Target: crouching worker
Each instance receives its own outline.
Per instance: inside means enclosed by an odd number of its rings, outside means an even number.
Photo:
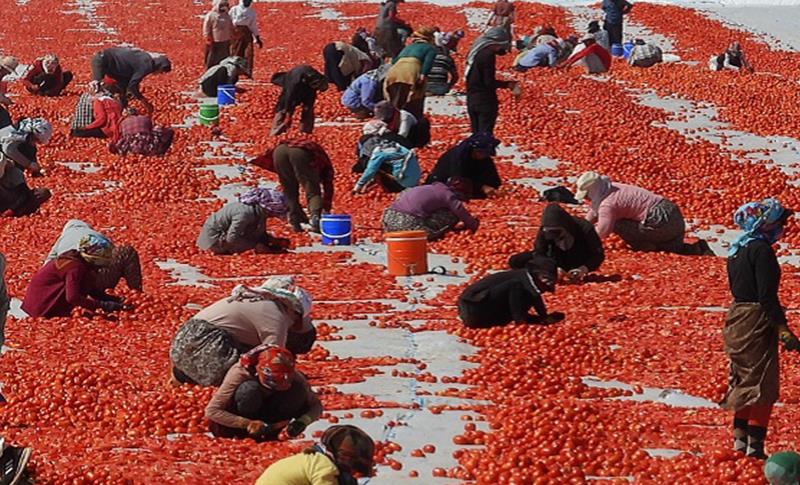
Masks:
[[[586,219],[595,224],[599,238],[604,239],[612,233],[618,234],[633,250],[644,251],[662,251],[685,255],[714,255],[707,243],[702,239],[690,244],[684,242],[685,220],[679,207],[671,201],[639,187],[610,181],[608,177],[592,172],[586,172],[578,178],[576,196],[578,200],[588,199],[592,204]]]
[[[447,184],[436,182],[432,184],[414,187],[401,192],[393,204],[383,212],[383,232],[407,231],[422,230],[426,232],[429,240],[434,240],[440,238],[449,230],[454,229],[459,222],[463,223],[464,227],[474,232],[478,229],[479,221],[470,214],[464,206],[462,201],[468,200],[473,188],[468,180],[455,177],[448,180]]]
[[[709,61],[709,69],[713,71],[732,70],[736,71],[743,70],[750,72],[754,72],[754,69],[745,56],[738,42],[732,42],[726,51],[719,55],[711,57]]]
[[[174,136],[174,130],[168,126],[154,126],[151,116],[145,115],[140,115],[134,110],[129,109],[126,115],[119,124],[119,138],[108,145],[111,152],[122,156],[129,154],[148,156],[162,156],[170,149]]]
[[[299,188],[302,187],[305,192],[310,215],[311,232],[320,233],[320,219],[323,211],[330,212],[334,193],[334,168],[325,150],[318,144],[309,140],[287,140],[251,161],[251,163],[277,174],[287,200],[290,225],[295,232],[303,232],[301,224],[310,220],[299,202]]]
[[[216,254],[236,254],[253,249],[257,253],[275,253],[284,251],[280,244],[280,240],[270,237],[266,231],[266,219],[270,217],[285,219],[287,212],[287,202],[285,197],[280,191],[263,188],[254,188],[242,195],[238,201],[227,203],[220,209],[209,216],[203,225],[196,244],[200,249],[209,250]]]
[[[52,195],[47,188],[39,188],[31,189],[26,182],[24,171],[30,172],[33,177],[43,176],[41,168],[37,161],[37,147],[48,143],[52,135],[52,127],[49,122],[41,118],[23,118],[16,126],[10,125],[0,129],[0,214],[8,212],[11,216],[18,217],[34,213]]]
[[[383,99],[383,92],[382,87],[388,71],[391,66],[390,64],[383,64],[377,68],[369,71],[356,78],[347,88],[342,94],[341,101],[342,105],[348,109],[359,119],[365,119],[371,116],[377,103]]]
[[[241,75],[251,77],[251,72],[246,60],[243,57],[233,56],[224,59],[218,64],[211,67],[203,74],[199,81],[201,91],[205,96],[212,97],[217,97],[217,88],[221,85],[235,85]]]
[[[548,314],[541,293],[555,291],[555,283],[557,275],[557,268],[554,260],[537,255],[532,258],[524,269],[506,271],[489,275],[468,286],[460,296],[458,301],[459,315],[465,326],[472,328],[486,328],[505,325],[511,322],[533,324],[551,324],[563,320],[564,316],[560,311]],[[528,314],[532,306],[536,311],[536,315]]]
[[[228,371],[221,385],[212,397],[205,410],[210,430],[214,436],[226,438],[252,438],[258,442],[273,440],[285,429],[289,437],[295,437],[303,433],[308,425],[318,419],[322,413],[322,405],[318,397],[312,390],[303,374],[295,370],[295,357],[286,349],[274,346],[259,346],[243,355]]]
[[[121,299],[113,297],[95,289],[94,276],[96,270],[111,265],[113,247],[110,241],[103,236],[89,235],[81,239],[77,250],[70,250],[59,255],[41,268],[34,274],[26,292],[21,308],[31,317],[69,317],[74,307],[81,307],[91,312],[101,309],[109,312],[123,309]]]
[[[353,193],[365,193],[372,182],[376,180],[386,192],[396,193],[408,188],[416,186],[422,172],[415,151],[408,149],[397,142],[382,137],[377,140],[364,171],[354,187]]]
[[[574,54],[561,65],[566,69],[576,63],[582,64],[586,69],[587,73],[591,74],[595,74],[607,72],[611,67],[612,59],[609,52],[595,40],[595,38],[590,36],[583,39],[582,41],[584,48]]]
[[[604,252],[602,244],[593,224],[583,218],[573,216],[556,203],[549,203],[542,213],[540,228],[533,243],[533,250],[515,254],[509,260],[509,266],[514,269],[523,269],[532,258],[536,255],[544,256],[555,260],[558,267],[560,276],[570,281],[582,281],[588,273],[597,270],[604,260]]]
[[[95,230],[85,222],[80,220],[69,220],[65,225],[60,235],[45,260],[45,264],[54,260],[60,255],[73,250],[78,250],[83,239],[89,236],[108,240],[112,245],[110,260],[108,265],[98,267],[91,278],[94,291],[102,292],[116,287],[123,277],[130,289],[142,292],[142,278],[140,261],[138,253],[131,245],[114,246],[110,239]]]
[[[335,425],[327,429],[322,435],[319,442],[300,453],[280,460],[270,465],[257,481],[255,485],[357,485],[356,477],[368,477],[372,475],[375,442],[362,429],[349,425]]]
[[[293,278],[274,277],[267,280],[259,287],[236,286],[230,296],[223,298],[203,309],[180,327],[171,344],[170,357],[172,368],[172,383],[185,383],[206,386],[220,386],[229,368],[237,362],[242,354],[260,345],[268,345],[285,347],[296,355],[307,352],[313,344],[316,334],[310,319],[312,300],[310,295],[300,287],[295,286]],[[298,334],[294,339],[288,339],[291,333]]]
[[[640,39],[636,39],[633,49],[627,61],[631,66],[645,68],[653,67],[656,64],[663,62],[663,53],[660,47],[656,45],[647,43]]]
[[[69,71],[62,71],[58,58],[53,54],[48,54],[43,57],[36,59],[31,67],[26,74],[22,81],[23,84],[29,92],[35,95],[48,96],[59,96],[66,87],[73,80],[73,73]]]

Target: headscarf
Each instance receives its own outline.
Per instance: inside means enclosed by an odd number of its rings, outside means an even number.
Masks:
[[[252,349],[241,356],[239,362],[244,367],[252,371],[254,367],[256,376],[261,384],[266,387],[274,390],[283,391],[289,389],[295,370],[295,357],[290,351],[284,348],[272,345],[262,344]]]
[[[757,202],[751,202],[744,204],[736,210],[733,218],[734,223],[744,231],[731,245],[728,252],[728,256],[733,256],[742,248],[756,240],[762,240],[772,244],[779,239],[783,231],[782,223],[775,225],[765,232],[764,228],[787,218],[792,213],[784,208],[777,199],[768,198]]]
[[[287,200],[283,193],[278,190],[258,187],[249,190],[240,196],[239,201],[244,204],[251,205],[257,205],[265,210],[267,217],[274,217],[281,218],[285,217],[288,211]]]
[[[436,30],[436,28],[427,26],[425,27],[421,27],[416,30],[412,33],[410,37],[413,42],[423,42],[433,44]]]
[[[43,57],[42,62],[42,67],[45,72],[49,74],[54,73],[59,66],[59,60],[56,55],[52,54],[48,54]]]
[[[465,73],[465,79],[467,79],[473,65],[476,55],[485,48],[490,46],[499,45],[509,49],[511,44],[511,36],[508,30],[504,27],[493,27],[485,32],[474,41],[467,55]]]
[[[324,432],[317,446],[304,450],[304,454],[319,451],[329,456],[336,465],[348,473],[357,472],[365,476],[371,476],[372,472],[375,444],[371,437],[362,430],[354,426],[348,425],[336,425],[329,428]]]
[[[98,234],[90,234],[83,237],[80,241],[78,246],[78,250],[84,260],[92,264],[98,266],[109,266],[112,260],[113,245],[110,240],[103,236]]]
[[[272,277],[264,281],[261,286],[255,287],[248,287],[244,285],[238,285],[233,289],[228,301],[250,301],[273,300],[282,301],[299,315],[305,318],[309,317],[313,304],[313,300],[311,296],[307,291],[300,287],[296,286],[294,278],[290,276],[283,277]]]
[[[237,69],[238,70],[249,76],[251,73],[246,59],[242,57],[238,56],[231,56],[220,61],[219,65],[225,68],[228,74],[228,77],[233,77],[236,73]]]
[[[52,125],[46,120],[42,118],[24,118],[19,121],[16,129],[17,135],[25,139],[26,140],[21,139],[18,141],[26,141],[28,134],[34,137],[38,143],[45,144],[49,142],[53,132]]]
[[[152,56],[154,66],[159,72],[166,73],[171,71],[171,61],[166,55],[157,53],[148,53]]]
[[[467,159],[471,150],[475,149],[489,152],[490,156],[494,156],[496,153],[496,148],[500,143],[500,141],[490,134],[485,132],[479,132],[473,134],[469,137],[461,142],[456,148],[458,158],[462,160]]]
[[[764,467],[764,475],[770,485],[798,485],[800,482],[800,455],[792,451],[785,451],[772,454],[766,461]]]
[[[16,71],[19,65],[18,61],[15,57],[9,56],[0,57],[0,67],[6,70],[10,73],[16,74]]]

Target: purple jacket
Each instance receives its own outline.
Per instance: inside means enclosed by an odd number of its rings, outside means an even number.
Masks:
[[[440,182],[415,187],[404,190],[390,207],[396,211],[412,215],[423,219],[442,209],[448,209],[462,221],[469,230],[477,230],[479,223],[466,209],[461,201],[448,186]]]

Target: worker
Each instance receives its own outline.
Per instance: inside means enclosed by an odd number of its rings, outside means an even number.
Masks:
[[[628,64],[632,66],[646,68],[652,67],[654,65],[663,62],[663,54],[661,48],[654,44],[647,43],[641,39],[635,39],[634,46],[627,60]]]
[[[423,116],[427,82],[427,77],[432,69],[436,53],[434,45],[434,37],[435,27],[421,27],[411,35],[411,43],[404,48],[394,59],[391,67],[387,73],[384,85],[384,97],[398,109],[408,111],[418,119]]]
[[[585,67],[588,74],[595,74],[607,72],[611,67],[612,58],[610,52],[596,42],[594,37],[588,36],[581,41],[583,48],[573,54],[558,67],[568,68],[576,63],[580,63]]]
[[[229,0],[213,0],[212,5],[212,9],[204,15],[202,28],[205,42],[204,51],[204,68],[208,70],[230,55],[231,39],[233,35],[234,26],[230,15],[228,11],[230,7]]]
[[[7,264],[5,256],[0,252],[0,350],[3,346],[5,341],[5,325],[8,312],[10,308],[10,300],[5,279],[5,275]]]
[[[625,0],[602,0],[601,7],[605,14],[603,29],[608,32],[609,37],[609,41],[611,45],[623,43],[623,18],[632,10],[632,4]]]
[[[95,92],[99,90],[106,77],[116,82],[119,89],[122,94],[121,101],[125,107],[130,99],[136,99],[143,104],[148,114],[152,114],[154,105],[141,93],[140,85],[144,78],[150,74],[167,73],[171,71],[171,63],[166,55],[146,52],[140,49],[124,47],[114,47],[106,49],[95,54],[91,61],[93,81],[91,85]]]
[[[341,101],[343,106],[350,110],[358,119],[366,119],[373,115],[375,104],[379,102],[383,99],[383,84],[387,73],[391,66],[387,63],[365,73],[356,78],[347,88],[342,94]]]
[[[199,80],[201,92],[206,96],[215,98],[218,94],[217,89],[220,85],[236,85],[241,75],[251,76],[250,68],[244,57],[232,56],[234,57],[227,57],[214,66],[208,69]]]
[[[753,73],[754,69],[745,56],[740,46],[739,42],[732,42],[726,50],[725,52],[719,55],[712,56],[709,62],[709,67],[712,71],[731,70],[737,71],[742,70]]]
[[[18,60],[16,58],[9,56],[0,56],[0,129],[4,128],[12,124],[12,119],[8,111],[8,107],[12,105],[13,101],[7,96],[8,82],[3,80],[7,76],[12,75],[16,75],[19,64]]]
[[[308,65],[301,64],[286,72],[275,73],[271,79],[271,83],[282,88],[281,92],[275,107],[275,114],[270,135],[277,136],[285,132],[289,129],[294,112],[297,107],[301,107],[300,125],[299,130],[303,133],[313,133],[315,118],[314,109],[317,93],[326,91],[328,87],[326,77]]]
[[[73,79],[73,73],[69,71],[63,71],[57,56],[53,54],[48,54],[40,58],[37,58],[33,63],[22,80],[22,83],[31,94],[43,96],[59,96],[67,86]]]
[[[48,121],[42,118],[23,118],[16,125],[10,125],[0,129],[0,150],[3,155],[0,159],[0,214],[7,213],[15,218],[31,214],[37,211],[39,207],[51,197],[51,192],[45,188],[36,188],[32,189],[28,186],[25,176],[25,171],[29,172],[33,178],[43,176],[43,171],[37,160],[37,147],[48,143],[53,133],[52,126]]]
[[[441,96],[446,94],[451,90],[458,80],[458,70],[451,53],[455,52],[459,41],[464,35],[464,31],[457,31],[453,32],[435,32],[435,41],[436,55],[430,72],[427,78],[427,95]]]
[[[469,180],[472,186],[472,192],[468,198],[473,199],[485,198],[493,195],[502,183],[492,157],[496,154],[496,148],[501,142],[489,134],[485,133],[477,133],[472,135],[447,151],[440,157],[427,178],[425,183],[446,182],[452,177],[458,177]]]
[[[499,101],[497,95],[497,89],[517,89],[517,82],[496,79],[496,56],[507,54],[511,48],[511,35],[507,29],[500,27],[492,27],[475,40],[471,47],[466,60],[465,75],[467,91],[467,109],[473,134],[483,132],[493,135],[499,111]]]
[[[326,77],[329,83],[333,83],[339,92],[345,91],[354,79],[370,69],[372,64],[372,60],[368,53],[344,42],[333,42],[326,45],[322,50]]]

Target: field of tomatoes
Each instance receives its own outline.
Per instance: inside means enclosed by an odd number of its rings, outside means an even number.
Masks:
[[[135,308],[115,318],[9,319],[6,330],[8,350],[0,359],[0,380],[8,404],[0,408],[0,437],[34,448],[31,471],[41,484],[252,483],[269,463],[303,448],[304,441],[257,444],[208,438],[203,411],[212,389],[166,387],[167,349],[176,328],[200,307],[226,294],[234,285],[274,274],[294,274],[319,303],[313,307],[321,341],[345,338],[348,320],[371,318],[376,329],[404,328],[419,332],[445,330],[480,349],[466,359],[478,365],[457,377],[426,372],[424,363],[398,355],[340,359],[319,345],[299,362],[330,411],[346,411],[328,422],[382,418],[383,409],[408,405],[339,391],[338,385],[363,381],[397,365],[417,365],[419,381],[465,384],[445,394],[490,402],[485,406],[471,406],[462,431],[453,437],[430,436],[430,445],[411,451],[413,458],[433,453],[444,438],[458,445],[457,467],[433,469],[433,477],[483,484],[581,483],[592,477],[606,477],[613,483],[732,483],[762,484],[759,463],[734,456],[728,449],[730,415],[715,408],[687,408],[627,399],[650,387],[673,389],[714,402],[721,397],[727,378],[720,330],[729,295],[723,258],[686,258],[664,254],[632,254],[613,238],[607,245],[607,258],[598,275],[582,285],[565,285],[547,299],[549,309],[566,312],[567,321],[551,327],[516,326],[480,331],[463,329],[453,306],[462,286],[452,286],[419,309],[394,311],[380,299],[410,300],[406,291],[377,264],[346,264],[348,253],[317,252],[219,257],[197,251],[194,242],[204,218],[223,203],[211,194],[223,183],[207,167],[222,164],[245,165],[225,149],[233,147],[251,157],[276,141],[267,135],[278,90],[269,84],[270,75],[302,62],[322,69],[321,47],[334,40],[346,40],[358,26],[371,27],[378,5],[363,3],[256,2],[265,48],[257,49],[253,80],[244,82],[238,105],[224,109],[218,135],[195,123],[197,80],[202,73],[201,17],[209,2],[126,1],[0,0],[0,50],[27,63],[49,51],[78,76],[62,98],[36,98],[11,82],[12,116],[41,116],[53,121],[56,134],[38,154],[47,176],[31,183],[51,188],[54,196],[35,216],[0,220],[0,251],[7,256],[9,292],[19,299],[68,218],[79,218],[141,252],[146,291],[140,296],[117,288]],[[606,83],[584,76],[580,69],[511,74],[512,54],[501,60],[502,74],[523,81],[525,94],[517,101],[504,91],[497,135],[533,159],[543,156],[566,162],[555,169],[536,170],[498,160],[503,179],[573,176],[591,168],[621,181],[642,185],[677,202],[700,229],[713,224],[730,225],[732,211],[744,201],[775,195],[789,207],[800,208],[800,189],[793,178],[761,163],[742,163],[716,144],[688,139],[663,126],[667,113],[638,104],[631,90],[648,89],[719,107],[719,119],[744,132],[800,138],[800,87],[795,80],[800,54],[780,52],[687,8],[637,3],[632,20],[674,40],[685,61],[637,71],[616,60]],[[173,72],[144,80],[144,92],[156,104],[156,123],[182,126],[165,158],[115,157],[100,140],[67,139],[68,126],[77,98],[90,76],[89,59],[99,48],[124,43],[170,55]],[[494,199],[469,203],[482,225],[477,235],[457,234],[431,245],[431,250],[464,262],[472,275],[504,268],[509,255],[530,247],[543,206],[535,189],[508,182]],[[316,138],[327,150],[337,169],[334,210],[354,215],[356,240],[380,239],[380,212],[393,199],[387,194],[350,195],[356,178],[349,170],[360,128],[341,106],[333,88],[318,99]],[[768,436],[769,450],[795,448],[800,426],[800,362],[796,355],[782,355],[782,407],[777,408]],[[415,25],[437,25],[444,30],[467,29],[467,8],[487,8],[486,2],[446,7],[414,2],[401,5],[401,16]],[[526,33],[547,23],[564,35],[573,31],[570,10],[542,4],[518,3],[516,33]],[[468,130],[464,119],[433,115],[433,144],[418,154],[425,170]],[[736,38],[762,76],[707,72],[704,61]],[[193,266],[213,283],[205,287],[176,285],[173,276],[156,263],[172,260]],[[405,470],[421,484],[431,479],[394,457],[398,444],[383,440],[376,451],[382,469]],[[800,305],[800,282],[795,268],[785,267],[781,295],[786,308]],[[311,236],[294,234],[281,222],[270,222],[270,231],[300,248],[315,242]],[[584,376],[630,383],[631,390],[588,387]],[[272,176],[250,167],[235,181],[250,185]],[[460,70],[477,31],[469,28],[456,57]],[[795,222],[784,238],[791,248],[800,248],[800,232]],[[647,449],[672,449],[684,452],[671,459],[650,456]],[[100,170],[78,173],[65,163],[90,163]],[[453,411],[445,405],[428,409],[435,414]],[[427,320],[421,329],[407,322]]]

